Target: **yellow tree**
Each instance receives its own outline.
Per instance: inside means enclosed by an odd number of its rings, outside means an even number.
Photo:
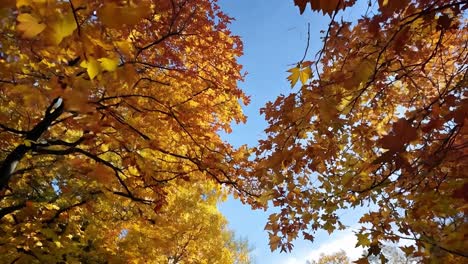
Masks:
[[[85,252],[103,252],[104,259],[118,252],[116,247],[103,247],[121,235],[122,223],[151,218],[178,197],[173,192],[180,184],[188,193],[192,187],[208,192],[211,181],[228,186],[248,202],[258,191],[254,180],[242,176],[249,153],[246,148],[235,149],[220,139],[218,131],[230,132],[230,123],[245,121],[240,104],[249,100],[237,86],[237,81],[242,80],[241,67],[235,59],[242,54],[242,42],[227,29],[231,19],[221,12],[214,0],[137,0],[133,1],[81,0],[62,1],[24,0],[0,2],[0,136],[0,188],[1,248],[12,254],[12,260],[27,258],[41,262],[53,248],[65,250],[63,258],[92,258],[87,262],[99,262],[100,256]],[[224,233],[216,233],[212,239],[226,239]],[[225,226],[217,214],[217,227]]]
[[[307,261],[307,264],[350,264],[351,262],[345,251],[341,250],[337,252],[332,254],[326,255],[322,253],[317,261]]]
[[[95,193],[79,201],[77,197],[62,194],[54,203],[50,202],[41,207],[37,205],[30,205],[14,214],[7,215],[1,220],[0,231],[3,235],[0,239],[2,260],[6,263],[53,263],[57,262],[112,263],[169,263],[250,263],[248,243],[246,241],[236,240],[232,232],[227,229],[227,222],[217,209],[217,204],[227,194],[217,183],[204,181],[196,183],[190,182],[181,183],[171,182],[166,187],[166,204],[156,213],[150,207],[133,202],[127,198]]]
[[[336,210],[371,205],[370,211],[362,216],[360,222],[366,224],[358,234],[358,245],[370,247],[370,254],[379,255],[382,240],[397,241],[401,239],[412,239],[416,245],[402,248],[407,254],[437,259],[465,261],[468,256],[466,206],[468,200],[467,117],[467,77],[468,39],[465,10],[467,6],[465,1],[404,0],[371,2],[368,10],[354,23],[341,20],[337,16],[343,8],[351,7],[355,1],[294,0],[303,13],[309,2],[313,10],[320,10],[330,15],[331,21],[324,38],[324,44],[314,61],[301,60],[296,67],[289,70],[292,87],[300,80],[301,86],[288,95],[281,96],[274,102],[270,102],[261,110],[269,123],[266,140],[261,141],[257,151],[257,174],[267,192],[262,196],[281,208],[279,213],[271,215],[266,228],[270,233],[271,248],[291,249],[293,239],[302,233],[306,239],[313,240],[313,233],[320,228],[330,232],[343,227]]]
[[[235,240],[232,233],[227,230],[227,222],[218,210],[217,205],[221,197],[225,195],[215,183],[204,183],[195,184],[189,183],[166,188],[170,194],[167,199],[168,204],[154,217],[146,221],[134,221],[125,223],[121,228],[126,232],[116,246],[119,250],[117,257],[145,263],[146,259],[152,259],[156,263],[204,263],[208,264],[215,263],[250,263],[248,243]],[[149,245],[144,247],[141,245]]]

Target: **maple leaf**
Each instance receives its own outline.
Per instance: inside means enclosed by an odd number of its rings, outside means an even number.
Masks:
[[[87,61],[82,61],[80,65],[81,67],[86,68],[88,74],[91,79],[93,79],[99,74],[101,70],[100,63],[94,58],[90,57]]]
[[[291,88],[292,86],[293,88],[299,79],[303,85],[312,77],[312,71],[309,65],[301,67],[301,66],[294,67],[288,70],[291,74],[287,77],[291,84]]]
[[[108,71],[112,71],[116,70],[116,69],[119,64],[120,60],[117,58],[101,58],[97,60],[101,63],[100,64],[101,68]]]
[[[279,247],[281,240],[281,238],[270,233],[269,234],[269,244],[270,248],[273,252],[275,250]]]
[[[386,136],[382,137],[379,141],[384,149],[388,149],[392,152],[396,152],[402,150],[406,144],[416,139],[417,139],[417,130],[405,119],[400,119],[393,124],[392,133]]]
[[[52,38],[54,43],[57,45],[61,43],[64,38],[70,36],[77,28],[77,24],[76,24],[74,16],[72,12],[69,12],[61,18],[51,26],[53,30]]]
[[[43,31],[46,27],[45,23],[40,23],[39,19],[35,16],[31,14],[27,13],[23,13],[19,15],[18,15],[17,19],[18,21],[17,30],[21,31],[24,38],[33,38],[35,37]]]
[[[356,247],[361,246],[366,247],[370,245],[371,243],[368,237],[368,234],[358,233],[357,235],[356,233],[357,241]]]

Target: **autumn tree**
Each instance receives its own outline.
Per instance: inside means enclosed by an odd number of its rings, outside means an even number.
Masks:
[[[341,250],[337,252],[332,254],[327,254],[327,255],[322,253],[317,261],[313,260],[311,261],[307,261],[306,264],[350,264],[351,262],[345,251]]]
[[[196,251],[211,258],[222,253],[221,263],[230,263],[234,256],[225,252],[235,246],[225,229],[225,222],[215,210],[212,200],[223,193],[221,185],[229,188],[246,201],[252,201],[258,191],[255,180],[248,177],[244,170],[248,164],[249,151],[244,147],[236,149],[220,139],[219,131],[229,132],[231,122],[245,121],[240,104],[248,102],[248,98],[236,85],[243,78],[236,58],[242,54],[242,42],[227,29],[231,19],[220,11],[215,0],[138,0],[134,1],[80,0],[63,1],[23,0],[7,0],[0,3],[0,146],[0,223],[2,259],[24,263],[78,260],[94,264],[121,254],[137,260],[145,253],[155,256],[160,253],[168,258],[185,259]],[[181,236],[176,244],[168,244],[166,249],[156,246],[172,236]],[[181,202],[181,209],[174,204],[177,199],[199,201],[191,207]],[[207,232],[211,237],[202,243],[194,232]],[[145,232],[145,239],[136,239],[139,232]],[[153,235],[160,227],[168,232]],[[196,216],[200,222],[186,223]],[[213,225],[209,230],[206,223],[211,221]],[[175,232],[175,228],[181,228],[181,234]],[[171,225],[165,229],[160,223]],[[126,249],[133,251],[122,253]]]
[[[32,205],[37,208],[27,208],[12,215],[7,215],[1,220],[0,231],[5,235],[0,238],[2,260],[7,264],[16,260],[20,263],[55,263],[59,261],[67,262],[96,263],[153,263],[193,263],[198,261],[203,263],[250,263],[249,247],[247,242],[235,238],[233,233],[227,229],[227,221],[217,209],[217,204],[227,193],[213,182],[176,184],[172,182],[166,186],[166,204],[155,214],[153,209],[125,198],[102,195],[94,195],[80,203],[76,202],[72,206],[66,203],[74,199],[68,195],[57,198],[55,203],[48,203],[42,206]],[[40,221],[31,218],[30,214],[36,210],[40,211]]]
[[[271,215],[265,229],[269,231],[271,249],[291,250],[294,239],[300,235],[312,241],[317,230],[332,231],[345,228],[336,211],[342,209],[369,206],[369,212],[362,215],[360,221],[364,226],[357,234],[358,246],[369,247],[372,255],[380,255],[383,241],[414,240],[414,246],[401,247],[406,254],[443,261],[450,259],[463,263],[468,256],[467,231],[468,172],[467,117],[468,105],[467,74],[468,38],[466,20],[466,1],[442,0],[427,0],[369,1],[368,10],[352,9],[356,1],[350,0],[294,0],[301,13],[309,6],[330,15],[331,21],[324,33],[323,47],[313,59],[304,58],[291,70],[289,78],[293,91],[288,95],[282,95],[261,110],[269,124],[266,139],[261,141],[257,149],[256,172],[266,193],[262,197],[280,208],[279,212]],[[363,13],[357,21],[346,21],[340,17],[344,8]]]
[[[212,183],[196,184],[187,183],[182,186],[172,186],[167,190],[172,193],[168,197],[168,205],[162,208],[159,214],[152,218],[147,220],[145,224],[138,221],[128,221],[122,225],[121,230],[125,230],[125,235],[120,240],[116,246],[119,251],[117,255],[120,257],[124,256],[130,260],[138,260],[142,263],[151,258],[155,263],[230,263],[244,264],[250,263],[248,242],[234,239],[234,233],[227,231],[227,221],[216,208],[221,196],[227,195],[216,184]],[[142,249],[141,245],[149,245]]]

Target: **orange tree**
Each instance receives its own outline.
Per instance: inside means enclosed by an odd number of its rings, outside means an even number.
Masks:
[[[235,59],[242,54],[242,43],[226,28],[231,19],[221,12],[214,0],[189,0],[83,1],[6,0],[0,3],[0,144],[0,253],[3,259],[28,263],[32,261],[49,262],[53,259],[67,261],[99,262],[127,248],[149,247],[148,242],[132,235],[145,227],[154,228],[155,220],[180,227],[185,246],[162,249],[168,257],[184,259],[189,249],[201,256],[207,251],[191,245],[198,235],[189,232],[183,220],[192,219],[195,212],[204,212],[196,229],[201,233],[212,220],[212,240],[199,241],[200,245],[217,245],[208,252],[224,254],[219,246],[226,248],[232,239],[227,233],[222,217],[214,212],[212,195],[218,197],[225,194],[220,185],[225,185],[249,202],[257,192],[254,181],[242,175],[250,152],[245,148],[235,149],[220,139],[218,131],[230,132],[230,122],[244,122],[240,104],[249,100],[237,86],[237,81],[242,80],[241,67]],[[201,203],[186,215],[179,212],[163,213],[164,208],[174,208],[174,200],[186,192],[192,192],[191,200]],[[148,234],[162,246],[174,230],[159,236]],[[159,251],[140,250],[150,255]],[[181,222],[168,220],[182,216]],[[118,239],[124,240],[118,246],[113,242]],[[224,256],[221,262],[229,262],[229,257]],[[136,260],[144,255],[131,257]]]
[[[322,48],[313,61],[301,60],[290,72],[289,79],[294,90],[291,94],[279,96],[276,101],[267,103],[261,111],[269,122],[266,139],[260,142],[257,151],[256,172],[266,193],[261,198],[281,208],[279,212],[271,215],[266,228],[270,234],[271,249],[291,250],[294,238],[301,234],[307,239],[313,240],[313,233],[320,228],[330,232],[343,227],[336,210],[371,205],[370,211],[362,215],[360,221],[364,227],[357,233],[358,245],[370,248],[369,254],[380,255],[383,240],[398,241],[403,238],[413,240],[416,244],[402,248],[406,253],[427,258],[437,258],[460,263],[468,257],[466,207],[468,188],[467,175],[468,171],[467,118],[468,105],[467,74],[468,39],[465,10],[467,6],[465,1],[404,0],[392,1],[369,1],[369,9],[354,23],[336,19],[343,8],[352,8],[356,1],[344,1],[294,0],[302,13],[308,5],[330,15],[331,21],[325,35]]]

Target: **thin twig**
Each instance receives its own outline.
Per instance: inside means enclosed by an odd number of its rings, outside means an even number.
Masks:
[[[305,59],[308,52],[310,41],[310,23],[308,23],[307,44],[306,47],[303,58],[301,60],[299,63],[299,64],[303,64],[302,63]]]

